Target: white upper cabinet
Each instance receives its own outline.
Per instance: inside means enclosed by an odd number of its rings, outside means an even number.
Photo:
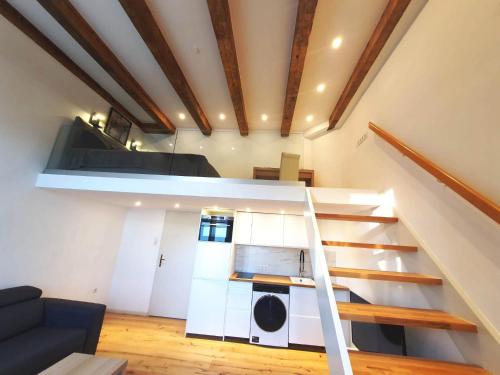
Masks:
[[[267,246],[305,249],[309,247],[308,243],[304,216],[297,215],[268,214],[260,213],[237,212],[233,234],[233,242],[239,244],[261,246]]]
[[[236,215],[233,230],[233,242],[239,244],[251,245],[251,236],[252,228],[253,214],[245,212],[237,212]]]
[[[292,215],[284,215],[284,247],[293,248],[301,248],[305,249],[309,248],[308,242],[307,238],[306,227],[304,216]]]
[[[251,236],[251,244],[254,245],[262,246],[283,247],[283,237],[284,215],[269,214],[253,213],[253,218]]]

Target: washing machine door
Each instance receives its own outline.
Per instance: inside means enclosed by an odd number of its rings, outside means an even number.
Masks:
[[[286,307],[282,301],[277,297],[271,294],[260,297],[259,299],[255,304],[253,314],[256,324],[263,330],[269,332],[274,332],[280,329],[286,321],[287,316]]]

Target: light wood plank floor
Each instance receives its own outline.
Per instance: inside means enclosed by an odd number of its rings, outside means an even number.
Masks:
[[[107,314],[100,338],[97,355],[128,359],[127,374],[221,375],[238,375],[271,374],[275,375],[314,374],[328,374],[326,354],[278,348],[269,348],[247,344],[188,338],[184,337],[185,321],[172,319],[115,314]],[[355,375],[477,375],[488,375],[486,371],[477,367],[413,358],[355,352],[350,352],[351,363]]]
[[[97,355],[128,359],[127,374],[154,374],[197,375],[228,374],[247,375],[260,374],[328,374],[326,354],[294,350],[269,348],[241,343],[223,342],[210,340],[189,338],[184,337],[185,321],[172,319],[114,314],[107,314],[105,320],[99,343]]]

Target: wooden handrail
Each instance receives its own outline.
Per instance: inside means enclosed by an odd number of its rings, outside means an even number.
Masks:
[[[373,123],[369,121],[369,128],[375,133],[417,164],[435,177],[444,184],[461,196],[496,222],[500,224],[500,207],[495,203],[458,179],[450,174],[428,159]]]

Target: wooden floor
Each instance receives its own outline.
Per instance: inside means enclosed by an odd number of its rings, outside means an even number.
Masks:
[[[293,350],[269,348],[242,343],[234,343],[184,337],[185,321],[171,319],[111,314],[107,314],[101,335],[97,355],[109,356],[128,359],[127,374],[170,374],[181,375],[250,374],[278,374],[282,375],[301,374],[328,374],[326,354]]]
[[[184,337],[185,322],[181,320],[114,314],[107,314],[105,320],[99,343],[97,355],[128,359],[127,374],[153,374],[198,375],[233,374],[237,375],[272,374],[288,375],[299,374],[328,374],[326,354],[285,349],[277,349],[245,344],[188,338]],[[378,374],[391,375],[435,374],[452,375],[487,375],[485,371],[476,367],[392,356],[383,356],[364,353],[352,352],[350,355],[355,375],[374,375]]]

